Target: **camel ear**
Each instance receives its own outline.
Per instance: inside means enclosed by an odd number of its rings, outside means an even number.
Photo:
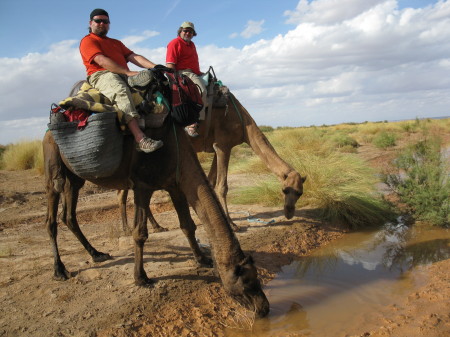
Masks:
[[[307,177],[305,176],[306,177],[302,177],[302,183],[304,183],[306,181]]]
[[[234,277],[236,277],[237,278],[242,275],[242,270],[243,270],[241,266],[242,265],[236,265],[234,271],[234,275],[233,273]]]
[[[245,257],[239,264],[235,266],[234,272],[234,276],[238,277],[242,275],[244,270],[243,266],[247,265],[248,264],[253,265],[254,263],[252,256],[248,255],[250,256]]]
[[[253,265],[254,263],[254,261],[251,255],[247,255],[249,256],[245,257],[244,261],[243,259],[242,262],[239,264],[242,266],[248,264],[249,264]]]

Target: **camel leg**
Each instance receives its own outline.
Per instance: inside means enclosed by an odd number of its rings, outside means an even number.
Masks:
[[[216,153],[217,159],[217,172],[216,183],[214,187],[217,195],[222,206],[225,212],[227,219],[234,231],[239,231],[239,227],[233,222],[229,214],[226,198],[228,190],[227,175],[230,157],[231,155],[231,149],[227,148],[223,149],[219,147],[216,142],[213,147]]]
[[[215,188],[217,180],[217,155],[215,152],[214,155],[213,159],[208,175],[208,180],[212,187]]]
[[[153,230],[153,233],[165,232],[169,230],[168,229],[160,226],[154,217],[151,211],[149,205],[148,207],[147,214],[148,220],[149,220]]]
[[[70,275],[65,266],[61,260],[57,243],[57,215],[61,189],[65,183],[55,185],[55,180],[57,177],[63,179],[64,175],[63,171],[61,169],[61,161],[59,155],[59,151],[54,141],[51,138],[50,141],[43,142],[44,163],[45,181],[47,196],[46,228],[50,238],[54,260],[54,278],[57,280],[64,280],[69,279]],[[45,138],[49,138],[47,134]]]
[[[151,225],[153,230],[153,233],[165,232],[169,230],[168,229],[161,227],[156,220],[153,215],[150,209],[150,201],[147,207],[147,217],[150,222]],[[154,190],[150,192],[149,200],[151,200],[151,198],[153,194]]]
[[[66,280],[71,276],[65,267],[65,266],[61,260],[57,243],[57,217],[58,205],[60,197],[60,194],[53,189],[52,182],[50,181],[51,185],[47,184],[47,204],[46,227],[47,231],[50,237],[51,245],[54,258],[54,279],[59,280]]]
[[[134,221],[133,236],[135,243],[134,253],[135,257],[135,263],[134,272],[135,284],[138,286],[143,286],[147,287],[154,283],[147,275],[144,269],[143,262],[143,253],[144,245],[148,237],[147,221],[151,192],[137,187],[134,190],[134,202],[135,214]]]
[[[168,190],[176,210],[180,225],[181,228],[189,243],[198,266],[201,267],[212,268],[212,260],[207,257],[200,248],[197,241],[195,237],[196,226],[190,214],[189,207],[188,203],[184,194],[179,189],[175,187],[175,188]]]
[[[65,204],[65,208],[63,216],[63,220],[66,225],[77,238],[91,256],[94,262],[101,262],[111,259],[111,255],[97,251],[89,242],[84,235],[81,230],[78,223],[76,216],[76,210],[79,193],[80,188],[83,186],[85,181],[69,173],[66,182],[64,192]]]
[[[128,190],[117,190],[117,195],[119,203],[120,215],[121,213],[122,228],[123,232],[127,235],[131,233],[131,231],[128,225],[127,214],[127,204]]]
[[[121,216],[122,224],[122,228],[123,232],[127,234],[127,235],[131,233],[129,226],[128,227],[127,212],[126,208],[127,206],[127,202],[128,190],[118,190],[117,193],[119,203],[119,207]],[[154,234],[155,233],[168,231],[168,229],[161,227],[155,219],[152,214],[150,208],[147,210],[148,214],[148,219],[153,229]]]

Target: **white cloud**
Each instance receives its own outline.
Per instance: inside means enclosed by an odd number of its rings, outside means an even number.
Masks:
[[[324,24],[331,25],[350,19],[370,9],[379,4],[388,2],[396,4],[396,1],[376,0],[317,0],[313,1],[309,0],[300,0],[295,10],[288,10],[284,13],[288,18],[287,23],[297,24],[304,23]]]
[[[262,25],[264,24],[265,20],[256,21],[250,20],[247,23],[246,28],[242,31],[240,35],[245,38],[249,38],[259,34],[263,31]]]
[[[260,40],[241,48],[220,48],[215,45],[197,45],[202,70],[206,71],[212,64],[219,79],[233,91],[259,124],[276,126],[289,125],[293,126],[331,124],[351,121],[356,122],[449,115],[450,98],[448,94],[450,87],[450,1],[442,1],[421,9],[398,9],[396,1],[319,0],[308,2],[301,0],[295,11],[289,12],[289,20],[297,25],[287,33],[268,40]],[[0,58],[0,122],[0,135],[14,135],[10,130],[18,128],[3,121],[22,120],[20,130],[28,128],[28,136],[33,134],[33,126],[23,126],[23,120],[30,117],[39,133],[46,121],[51,103],[64,99],[75,82],[85,76],[78,50],[78,41],[64,41],[54,45],[44,54],[30,54],[20,58]],[[137,52],[157,62],[165,59],[165,45],[155,49],[132,48]],[[150,32],[132,39],[137,42],[152,37]],[[0,143],[10,142],[3,136]]]
[[[127,46],[127,47],[132,48],[139,43],[148,39],[159,35],[161,33],[154,31],[150,31],[147,30],[140,33],[142,34],[138,35],[128,36],[120,40]]]

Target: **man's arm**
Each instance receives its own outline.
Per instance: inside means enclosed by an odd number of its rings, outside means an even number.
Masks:
[[[138,72],[136,71],[131,71],[119,65],[111,59],[101,54],[95,56],[93,60],[95,62],[100,66],[105,69],[114,73],[119,74],[124,74],[128,76],[133,76],[138,74]]]
[[[155,64],[143,56],[141,55],[136,54],[132,54],[127,57],[127,61],[128,61],[142,68],[148,68],[146,69],[153,68],[157,65]]]

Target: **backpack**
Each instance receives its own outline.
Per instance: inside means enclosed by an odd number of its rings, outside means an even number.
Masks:
[[[203,107],[203,103],[200,92],[200,89],[187,75],[167,72],[165,74],[168,79],[171,93],[170,96],[172,109],[171,115],[178,124],[185,126],[198,122],[199,114]]]

